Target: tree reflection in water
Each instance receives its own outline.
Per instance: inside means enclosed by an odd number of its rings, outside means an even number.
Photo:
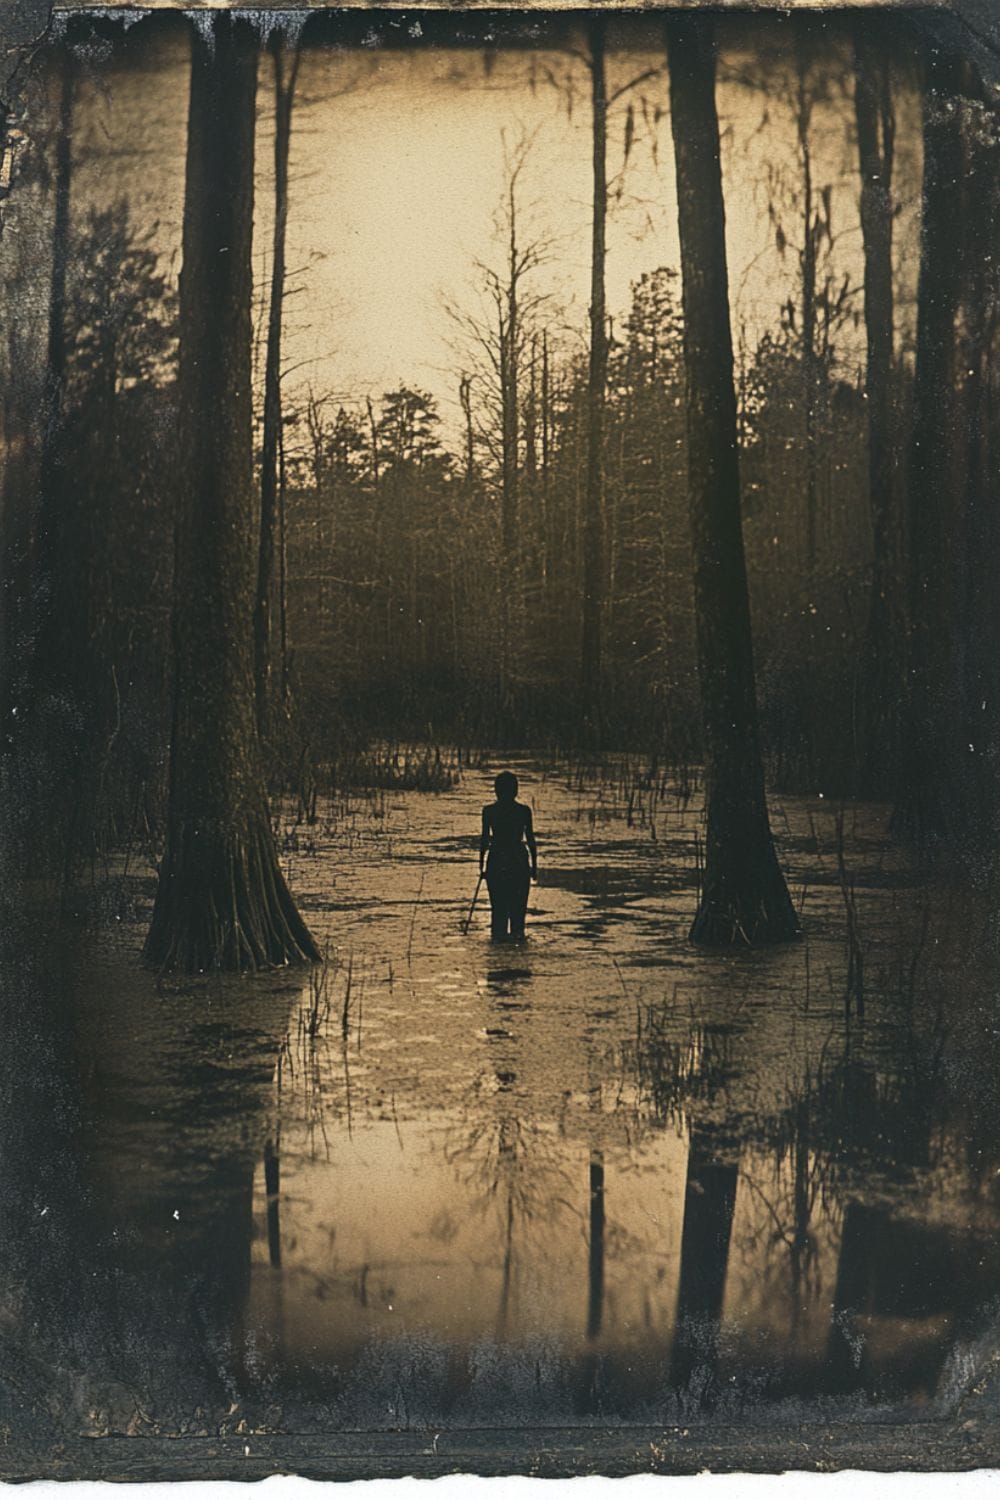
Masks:
[[[672,1407],[683,1418],[744,1411],[758,1401],[838,1396],[881,1401],[926,1401],[937,1390],[949,1349],[1000,1277],[992,1216],[946,1229],[928,1220],[944,1212],[942,1164],[955,1149],[961,1127],[942,1081],[940,1029],[888,1022],[879,1030],[830,1025],[825,1042],[781,1091],[754,1070],[756,1007],[739,1004],[730,1023],[693,1024],[671,1007],[647,1010],[615,1067],[587,1018],[552,1090],[538,1011],[545,989],[528,959],[521,967],[487,971],[478,1069],[445,1112],[400,1117],[357,1046],[314,1040],[294,1070],[282,1069],[281,1127],[294,1155],[291,1257],[279,1246],[276,1134],[258,1179],[269,1274],[283,1284],[285,1346],[257,1293],[257,1347],[270,1346],[269,1381],[301,1380],[304,1362],[336,1359],[339,1371],[368,1368],[373,1350],[404,1351],[410,1338],[440,1340],[445,1362],[437,1396],[455,1410],[472,1399],[483,1370],[534,1370],[537,1400],[566,1400],[580,1419]],[[384,1213],[364,1175],[363,1160],[385,1161],[390,1139],[402,1167],[383,1184]],[[288,1317],[310,1284],[318,1301]],[[661,1144],[677,1164],[664,1179]]]
[[[153,981],[105,954],[71,969],[87,981],[51,979],[50,1055],[66,1054],[49,1158],[67,1169],[37,1176],[48,1207],[73,1214],[84,1295],[66,1324],[89,1350],[89,1430],[189,1427],[469,1422],[487,1408],[499,1423],[736,1420],[771,1402],[906,1411],[952,1390],[983,1312],[1000,1289],[997,1058],[986,1007],[964,997],[937,946],[914,984],[908,929],[866,962],[866,1022],[846,1025],[840,981],[841,929],[807,953],[765,963],[650,964],[646,890],[642,889],[636,949],[591,947],[583,982],[578,931],[544,930],[504,967],[472,946],[417,943],[406,973],[357,941],[349,1007],[346,961],[304,987],[285,1025],[285,1000],[241,984],[153,992]],[[12,1220],[43,1267],[32,1276],[43,1325],[75,1274],[47,1243],[28,1169],[13,1172]],[[398,943],[409,942],[413,903],[401,903]],[[101,1386],[95,1328],[107,1349]]]

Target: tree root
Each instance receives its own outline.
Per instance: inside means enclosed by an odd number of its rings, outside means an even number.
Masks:
[[[764,946],[794,941],[801,935],[800,923],[773,851],[762,867],[708,872],[699,908],[689,932],[689,940],[697,946],[727,948]]]
[[[295,906],[279,867],[266,815],[246,820],[240,833],[228,836],[220,823],[208,822],[179,830],[169,838],[150,929],[144,949],[143,963],[161,972],[245,971],[319,961],[319,951]]]

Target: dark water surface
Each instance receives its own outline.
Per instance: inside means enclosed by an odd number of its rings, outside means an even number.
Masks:
[[[320,807],[319,823],[286,831],[285,866],[330,960],[312,974],[160,984],[137,968],[143,913],[60,939],[76,1094],[59,1151],[44,1143],[59,1121],[26,1128],[21,1159],[31,1204],[22,1319],[59,1325],[61,1388],[81,1431],[306,1431],[312,1428],[787,1418],[848,1410],[876,1417],[943,1410],[972,1380],[1000,1304],[1000,1187],[994,982],[977,948],[983,924],[957,894],[918,883],[886,838],[883,808],[846,809],[841,881],[834,810],[820,798],[776,805],[774,825],[807,938],[793,948],[733,956],[697,954],[685,942],[697,885],[699,803],[669,782],[651,788],[631,769],[584,781],[525,762],[521,793],[533,804],[542,865],[524,946],[491,946],[485,901],[464,937],[486,775],[471,772],[448,794],[387,793]],[[852,888],[857,920],[852,982],[847,907]],[[72,1317],[63,1287],[70,1262],[78,1268]]]

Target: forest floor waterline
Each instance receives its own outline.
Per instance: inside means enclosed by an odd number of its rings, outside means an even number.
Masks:
[[[123,920],[69,939],[81,1101],[78,1150],[97,1276],[95,1314],[114,1381],[85,1381],[78,1423],[87,1432],[254,1432],[560,1423],[799,1420],[843,1410],[868,1421],[944,1411],[962,1391],[1000,1295],[1000,1179],[991,980],[972,953],[966,898],[919,880],[886,835],[886,809],[783,798],[772,806],[775,835],[806,936],[790,947],[732,955],[698,953],[685,940],[697,897],[701,800],[687,785],[616,770],[597,777],[524,759],[515,763],[538,830],[540,870],[524,945],[491,945],[485,896],[462,933],[475,883],[479,809],[491,790],[486,772],[467,770],[449,792],[348,794],[318,804],[315,824],[282,822],[285,872],[328,960],[314,971],[161,983],[138,967],[143,921]]]

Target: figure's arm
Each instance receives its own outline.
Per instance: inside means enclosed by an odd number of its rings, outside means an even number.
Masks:
[[[489,808],[484,806],[482,816],[482,826],[479,850],[479,860],[480,874],[483,873],[485,857],[490,845]]]
[[[537,862],[537,848],[534,835],[532,813],[530,807],[525,807],[525,841],[529,852],[531,863],[531,877],[536,880],[538,867]]]

